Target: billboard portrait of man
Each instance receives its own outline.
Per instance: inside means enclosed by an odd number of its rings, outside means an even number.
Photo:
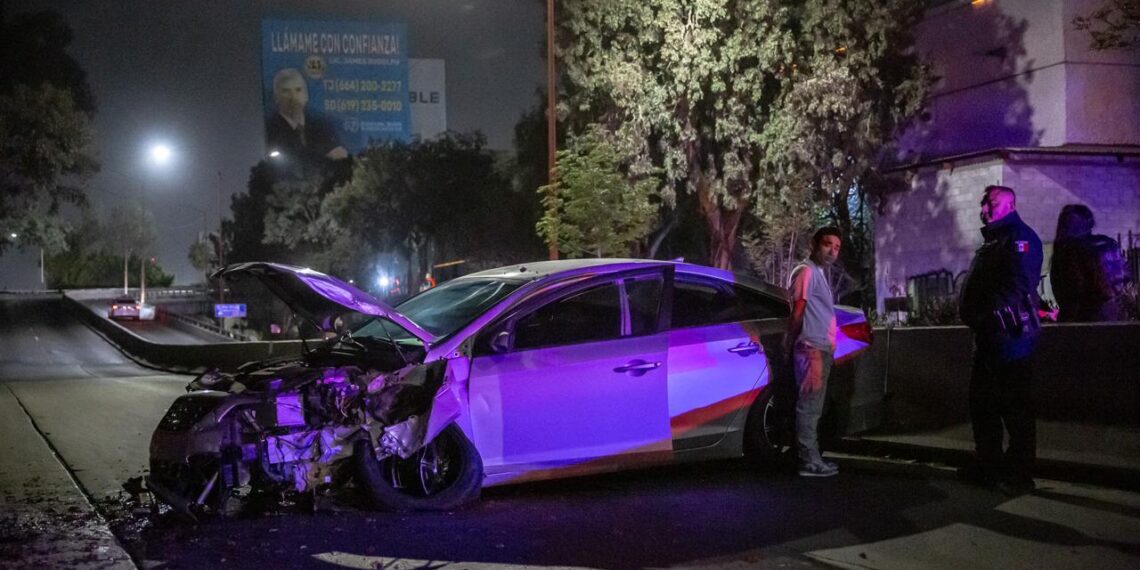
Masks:
[[[310,112],[306,109],[309,99],[308,86],[305,78],[300,71],[294,68],[283,68],[276,72],[272,82],[275,111],[266,122],[267,149],[279,152],[288,158],[317,162],[324,160],[340,160],[348,157],[348,151],[339,139],[335,127],[327,118],[316,112]]]

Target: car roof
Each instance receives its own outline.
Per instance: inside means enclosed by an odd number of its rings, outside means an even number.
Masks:
[[[679,273],[711,277],[734,283],[738,283],[780,298],[786,297],[786,290],[778,286],[748,275],[680,261],[620,258],[583,258],[516,264],[469,274],[459,278],[493,278],[524,282],[528,282],[551,276],[568,276],[587,273],[603,274],[657,266],[674,266]]]
[[[130,302],[132,303],[137,301],[133,297],[129,296],[118,296],[113,299],[113,302]]]
[[[608,258],[587,258],[583,259],[570,259],[516,264],[482,271],[466,275],[464,278],[483,278],[490,277],[524,281],[530,281],[558,273],[577,273],[577,270],[596,269],[606,273],[641,267],[647,267],[657,265],[665,265],[670,262],[657,260]]]

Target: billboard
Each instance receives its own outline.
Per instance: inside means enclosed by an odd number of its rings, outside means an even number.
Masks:
[[[312,160],[344,158],[367,147],[370,141],[409,140],[410,120],[406,31],[405,25],[363,22],[296,21],[268,19],[262,21],[262,79],[265,110],[267,151]]]
[[[409,98],[411,117],[411,135],[422,140],[432,139],[447,130],[446,105],[445,61],[441,59],[424,59],[410,58],[409,63]]]

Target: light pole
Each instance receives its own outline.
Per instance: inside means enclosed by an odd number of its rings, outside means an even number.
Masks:
[[[217,203],[219,219],[218,232],[218,237],[219,249],[218,253],[219,259],[219,268],[225,268],[225,244],[223,226],[224,216],[224,212],[222,208],[223,198],[223,180],[221,171],[217,170]],[[220,304],[225,302],[224,289],[224,281],[220,275],[218,281],[218,296]]]
[[[553,188],[555,181],[556,149],[556,95],[554,39],[554,0],[547,0],[547,43],[546,47],[547,61],[547,81],[548,85],[547,104],[548,184]],[[554,260],[558,259],[558,246],[556,241],[552,241],[548,250],[549,259]],[[557,239],[557,235],[553,239]]]
[[[163,143],[156,143],[150,149],[150,156],[152,161],[159,166],[165,166],[170,160],[173,154],[172,149],[167,145]],[[145,303],[146,299],[145,276],[148,258],[141,250],[140,253],[140,305]],[[145,211],[145,194],[140,200],[140,224]]]

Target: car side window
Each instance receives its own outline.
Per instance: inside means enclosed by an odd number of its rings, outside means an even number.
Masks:
[[[564,345],[604,340],[621,337],[621,308],[619,290],[616,282],[585,290],[541,307],[517,321],[514,328],[514,349],[519,350],[548,346]]]
[[[786,306],[775,299],[770,299],[759,293],[740,286],[708,280],[688,278],[678,278],[674,284],[672,308],[672,329],[761,319],[786,317],[788,313]]]

